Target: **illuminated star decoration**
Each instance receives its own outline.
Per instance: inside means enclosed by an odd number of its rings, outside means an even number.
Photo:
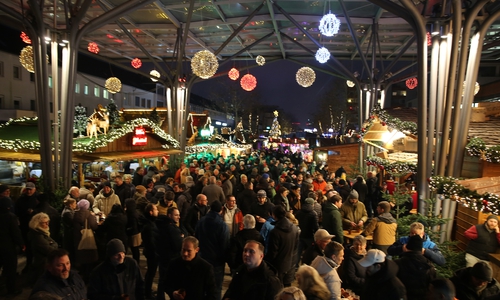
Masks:
[[[142,61],[138,58],[134,58],[131,62],[132,67],[136,69],[139,69],[142,65]]]
[[[236,68],[232,68],[228,73],[228,77],[232,80],[237,80],[239,77],[240,76],[239,72]]]
[[[153,82],[157,82],[160,78],[160,73],[158,71],[154,70],[153,70],[151,71],[150,72],[150,78]]]
[[[413,89],[417,87],[418,83],[418,81],[416,77],[412,77],[414,78],[410,78],[406,80],[406,85],[408,88],[409,89]]]
[[[256,58],[256,62],[259,66],[263,66],[265,63],[266,62],[264,57],[260,55],[259,54]]]
[[[97,44],[98,43],[92,42],[91,41],[88,45],[88,51],[95,54],[98,54],[100,50]]]
[[[324,47],[322,47],[318,49],[315,55],[316,60],[321,63],[325,63],[326,62],[330,59],[330,52]]]
[[[207,79],[211,77],[215,74],[217,70],[219,65],[216,56],[208,50],[203,50],[196,53],[193,57],[191,61],[191,67],[194,74],[203,79]]]
[[[338,33],[340,26],[340,21],[335,15],[330,12],[329,14],[325,15],[321,18],[319,27],[318,28],[323,35],[329,37],[330,37]]]
[[[253,75],[249,74],[247,74],[243,76],[240,81],[240,84],[243,89],[247,91],[251,91],[255,88],[257,84],[257,80],[256,79]]]
[[[275,117],[278,117],[279,113],[276,109],[273,113]]]
[[[20,36],[23,42],[27,44],[31,44],[32,42],[28,35],[24,32],[23,33],[22,31]]]
[[[354,88],[355,84],[353,81],[349,80],[346,81],[347,86],[352,88],[353,86]]]
[[[296,75],[296,79],[297,83],[303,87],[310,87],[314,82],[316,77],[315,74],[314,70],[308,67],[302,67],[297,71]]]
[[[105,83],[105,87],[110,93],[114,94],[120,92],[120,91],[122,87],[121,81],[117,78],[115,77],[111,77],[107,79]]]

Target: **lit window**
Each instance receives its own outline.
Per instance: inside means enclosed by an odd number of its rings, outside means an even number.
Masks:
[[[109,94],[108,90],[104,89],[103,92],[103,98],[108,99],[109,99]]]
[[[49,88],[52,88],[53,82],[52,78],[50,75],[48,78],[48,84]]]
[[[87,95],[89,94],[89,88],[87,84],[85,84],[84,87],[84,94]]]
[[[75,88],[75,93],[79,94],[80,92],[80,84],[77,82],[76,81]]]
[[[100,97],[100,91],[99,86],[95,86],[94,89],[94,96],[96,97]]]

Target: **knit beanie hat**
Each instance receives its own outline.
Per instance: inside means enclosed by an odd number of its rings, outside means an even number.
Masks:
[[[107,186],[111,188],[111,184],[110,181],[106,181],[103,183],[103,187]]]
[[[81,210],[88,210],[90,205],[90,202],[87,200],[84,199],[80,200],[77,204],[78,208]]]
[[[480,280],[491,282],[493,273],[492,269],[488,263],[483,261],[478,261],[471,269],[471,275]]]
[[[495,215],[490,215],[487,217],[487,221],[491,219],[493,219],[497,221],[498,223],[499,220],[497,216]]]
[[[126,253],[126,250],[122,241],[116,238],[114,238],[107,243],[106,250],[106,255],[108,258],[112,256],[118,254],[116,253],[122,252]]]
[[[304,204],[314,205],[315,200],[312,198],[306,198],[304,202],[306,203]]]
[[[221,211],[222,207],[222,205],[220,201],[219,200],[215,200],[210,206],[211,211],[214,211],[218,213]]]
[[[406,249],[407,249],[411,251],[422,251],[423,246],[423,242],[422,238],[418,235],[412,235],[414,236],[410,236],[406,245]]]
[[[267,180],[268,178],[269,180],[269,174],[265,173],[262,175],[262,178]]]
[[[359,195],[357,191],[356,190],[352,190],[349,195],[348,197],[348,201],[350,199],[359,199]]]

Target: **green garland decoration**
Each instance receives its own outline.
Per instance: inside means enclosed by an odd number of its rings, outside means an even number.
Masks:
[[[500,200],[498,195],[490,193],[479,194],[475,190],[473,191],[461,185],[456,182],[457,178],[440,176],[432,176],[429,180],[430,190],[439,194],[443,194],[445,198],[454,199],[463,205],[476,211],[480,211],[484,213],[491,213],[498,215],[500,208]]]
[[[248,144],[238,144],[230,141],[226,139],[219,134],[216,134],[212,135],[211,140],[218,140],[222,142],[223,143],[211,144],[200,145],[190,146],[186,146],[185,149],[185,153],[188,154],[193,154],[201,152],[212,151],[214,151],[218,149],[229,147],[230,148],[234,148],[238,149],[245,150],[252,148],[252,145]]]
[[[417,165],[413,163],[403,162],[391,162],[388,160],[376,156],[372,156],[365,159],[367,166],[375,166],[386,171],[391,174],[402,174],[417,173]]]
[[[166,140],[167,144],[162,145],[163,148],[168,149],[172,148],[179,149],[180,145],[178,141],[168,134],[163,131],[156,123],[144,118],[138,118],[125,123],[119,128],[111,130],[106,134],[102,134],[95,138],[89,139],[91,138],[80,139],[73,142],[73,151],[85,152],[86,153],[91,153],[100,147],[103,147],[117,139],[124,136],[128,133],[133,132],[136,127],[141,126],[145,126],[150,127],[153,133]],[[18,139],[12,140],[6,140],[0,139],[0,148],[16,151],[23,150],[40,150],[40,143],[37,141],[26,141]],[[7,126],[13,123],[19,123],[38,120],[35,118],[28,118],[24,117],[19,119],[11,120],[0,126],[0,128]]]
[[[498,163],[500,162],[500,145],[493,146],[488,148],[485,142],[480,138],[475,137],[470,139],[469,143],[466,145],[466,149],[469,155],[474,157],[478,157],[481,159],[489,162]]]

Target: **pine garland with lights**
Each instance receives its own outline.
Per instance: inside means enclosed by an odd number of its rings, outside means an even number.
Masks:
[[[386,171],[391,174],[402,174],[417,173],[417,165],[413,163],[405,162],[391,162],[388,160],[376,156],[372,156],[365,159],[367,166],[375,166]]]
[[[475,157],[479,157],[479,158],[488,162],[499,163],[500,161],[500,145],[493,146],[491,147],[487,147],[485,142],[480,138],[475,137],[470,139],[469,143],[467,144],[466,149],[469,155]]]
[[[226,139],[219,134],[212,135],[212,140],[218,140],[223,143],[216,143],[200,145],[190,146],[185,146],[185,154],[193,154],[203,152],[211,151],[215,151],[222,148],[231,148],[243,150],[251,149],[253,145],[249,144],[240,144],[232,142]]]

